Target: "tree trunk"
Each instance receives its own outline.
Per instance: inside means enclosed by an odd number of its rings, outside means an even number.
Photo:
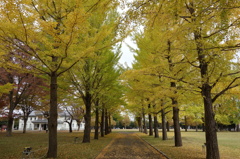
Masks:
[[[51,76],[50,91],[50,107],[48,125],[49,135],[48,150],[47,154],[47,158],[56,158],[57,156],[57,119],[58,115],[57,108],[58,108],[57,101],[57,76],[55,72],[52,72]]]
[[[216,123],[214,118],[214,114],[212,105],[211,92],[211,88],[208,84],[204,84],[202,88],[202,93],[204,102],[205,118],[205,124],[206,132],[205,130],[206,142],[206,147],[207,151],[206,156],[207,159],[220,159],[219,151],[218,146],[217,136]]]
[[[162,121],[162,140],[167,140],[167,127],[165,118],[165,114],[164,107],[161,111]]]
[[[85,126],[83,140],[82,142],[85,143],[90,143],[91,126],[91,94],[88,92],[86,92],[85,101],[87,102],[85,103],[86,109],[86,114],[84,116],[85,122]]]
[[[101,137],[104,137],[104,133],[105,123],[104,118],[105,120],[104,116],[105,118],[105,110],[106,109],[102,108],[101,122]]]
[[[77,131],[80,131],[81,121],[79,119],[75,120],[77,121],[77,125],[78,127]]]
[[[205,132],[205,120],[203,116],[202,121],[203,121],[202,126],[202,131]]]
[[[153,136],[153,127],[152,124],[153,126],[152,121],[152,117],[151,113],[148,114],[149,120],[149,136]],[[149,110],[151,107],[150,103],[148,106]]]
[[[13,119],[13,113],[15,106],[13,100],[13,91],[10,91],[9,94],[9,104],[10,104],[8,116],[7,131],[7,135],[5,136],[12,136],[12,130],[14,117]]]
[[[178,147],[182,146],[182,143],[181,134],[179,120],[179,109],[177,107],[173,107],[173,114],[174,130],[175,146]]]
[[[174,130],[175,146],[178,147],[182,146],[182,143],[181,134],[179,120],[179,112],[178,103],[176,98],[172,97],[171,100],[172,100],[173,112],[173,118]],[[171,55],[170,57],[171,47],[171,42],[169,39],[167,43],[168,44],[168,48],[169,56],[166,57],[168,61],[169,66],[169,70],[172,71],[173,71],[173,67],[175,66],[172,62]],[[176,84],[175,82],[170,82],[170,87],[174,89],[177,89]],[[172,93],[177,94],[177,90],[176,90]]]
[[[189,131],[188,130],[187,120],[187,116],[184,116],[185,124],[185,132]]]
[[[159,138],[158,126],[157,115],[158,114],[154,114],[154,136],[155,138]]]
[[[143,121],[143,133],[147,134],[148,133],[147,130],[146,122],[145,115],[144,108],[142,109]]]
[[[176,99],[174,98],[172,98],[173,112],[173,116],[174,130],[175,146],[178,147],[182,146],[181,132],[180,129],[179,116],[179,112],[178,103]],[[176,84],[175,82],[171,82],[171,86],[172,88],[176,88]]]
[[[139,130],[139,132],[142,132],[142,118],[140,117],[135,118],[137,119]]]
[[[239,132],[240,130],[240,125],[239,127],[240,124],[238,124],[240,123],[236,124],[236,132]]]
[[[72,133],[72,118],[69,123],[68,121],[69,127],[69,133]]]
[[[109,130],[108,119],[108,113],[106,108],[105,111],[105,135],[109,134]]]
[[[27,121],[29,117],[29,116],[32,111],[27,111],[29,112],[24,112],[23,120],[24,120],[23,133],[26,133]]]
[[[99,110],[97,102],[96,105],[96,110],[95,114],[96,112],[95,123],[95,128],[94,139],[98,139],[99,135],[98,131],[99,129]]]
[[[194,31],[194,35],[198,57],[199,65],[202,81],[202,83],[201,90],[204,103],[204,110],[205,116],[204,114],[205,125],[206,147],[207,151],[206,155],[206,159],[220,159],[219,151],[218,146],[217,136],[216,123],[214,118],[213,105],[211,95],[211,91],[212,87],[209,85],[209,81],[208,58],[205,53],[203,49],[202,38],[201,33],[201,29],[199,29]]]
[[[109,124],[109,133],[113,132],[112,131],[112,128],[111,117],[110,113],[108,114]]]
[[[12,132],[13,122],[14,118],[13,117],[13,111],[11,110],[9,110],[8,118],[7,129],[7,135],[5,136],[9,136],[7,137],[12,136]]]
[[[23,133],[26,133],[26,129],[28,117],[27,118],[24,114],[23,120],[24,122],[23,129]]]
[[[170,132],[170,126],[168,121],[167,120],[166,125],[167,131]]]

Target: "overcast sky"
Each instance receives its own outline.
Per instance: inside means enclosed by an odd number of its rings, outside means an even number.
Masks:
[[[132,65],[133,60],[134,62],[134,56],[133,58],[134,53],[130,51],[129,47],[126,45],[130,45],[131,47],[136,48],[136,44],[134,43],[133,42],[130,37],[126,38],[122,44],[122,49],[121,47],[122,55],[119,61],[119,62],[125,66],[127,64],[130,68]]]

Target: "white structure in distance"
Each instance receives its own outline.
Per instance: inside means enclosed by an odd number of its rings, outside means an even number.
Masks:
[[[48,130],[47,123],[48,125],[48,121],[44,116],[44,114],[40,111],[33,111],[29,116],[26,125],[26,130],[36,130],[40,131],[44,130]],[[65,121],[70,121],[70,116],[69,114],[65,112],[60,112],[58,116],[58,123],[57,130],[69,130],[69,124]],[[74,131],[78,130],[78,125],[76,120],[73,120],[72,123],[72,130]],[[24,122],[22,117],[20,117],[19,122],[19,130],[23,130]],[[85,123],[83,122],[81,122],[80,125],[79,130],[84,130]]]

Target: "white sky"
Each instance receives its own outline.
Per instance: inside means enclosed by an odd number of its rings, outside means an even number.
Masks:
[[[119,61],[119,63],[123,64],[124,66],[128,65],[126,66],[132,67],[132,63],[134,60],[134,56],[133,58],[134,53],[132,52],[131,51],[127,45],[132,46],[130,47],[136,48],[136,44],[134,43],[133,42],[130,37],[127,37],[122,44],[122,48],[121,49],[122,55]]]

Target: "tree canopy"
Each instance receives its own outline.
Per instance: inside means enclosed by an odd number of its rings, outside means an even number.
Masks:
[[[181,118],[185,117],[185,126],[203,124],[205,129],[207,150],[206,159],[220,159],[219,154],[216,131],[217,124],[239,124],[239,99],[238,95],[240,82],[239,60],[240,12],[240,2],[236,0],[173,0],[169,1],[161,0],[137,1],[97,0],[88,1],[78,0],[3,0],[0,4],[0,64],[1,68],[0,95],[4,97],[9,96],[10,110],[9,121],[13,120],[11,115],[16,106],[36,97],[33,102],[38,99],[49,102],[49,146],[47,158],[57,158],[57,120],[59,104],[65,104],[66,110],[76,110],[84,111],[85,128],[83,142],[90,142],[91,118],[95,114],[95,138],[97,135],[99,122],[102,130],[105,122],[105,132],[111,123],[111,116],[124,106],[134,113],[139,122],[147,131],[146,116],[150,119],[153,114],[156,125],[157,117],[161,114],[164,131],[166,127],[166,120],[170,121],[173,115],[173,121],[175,141],[175,146],[182,146],[180,127]],[[129,35],[131,30],[132,39],[138,44],[136,49],[131,48],[135,53],[135,60],[132,68],[123,68],[118,62],[121,55],[119,49],[123,40]],[[46,83],[42,84],[48,90],[49,95],[43,97],[41,91],[37,94],[25,89],[29,84],[36,85],[30,80],[40,78]],[[129,121],[126,116],[125,127]],[[102,117],[100,122],[99,117],[100,111]]]

